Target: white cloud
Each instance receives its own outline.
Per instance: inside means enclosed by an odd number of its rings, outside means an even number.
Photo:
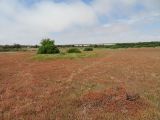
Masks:
[[[26,6],[24,3],[25,0],[22,1],[18,0],[0,0],[0,44],[11,44],[15,43],[28,44],[38,44],[41,39],[45,37],[50,37],[56,39],[57,43],[61,44],[72,43],[94,43],[107,42],[138,41],[142,40],[145,41],[151,39],[160,40],[158,34],[154,35],[153,32],[159,33],[156,30],[151,30],[149,35],[142,30],[142,32],[139,27],[144,27],[149,24],[153,24],[160,19],[160,0],[118,0],[94,0],[89,6],[80,0],[66,0],[67,2],[63,2],[57,3],[50,0],[34,0],[41,2],[36,2],[30,6]],[[144,11],[136,12],[134,6],[138,4],[143,5]],[[106,23],[102,23],[98,21],[102,16],[106,16]],[[118,16],[126,16],[121,18],[115,18]]]
[[[59,4],[49,1],[43,1],[39,3],[36,4],[30,8],[25,7],[22,5],[17,2],[19,1],[8,3],[11,1],[9,0],[7,1],[4,0],[0,1],[0,13],[2,18],[0,21],[0,30],[1,34],[0,38],[1,42],[0,43],[3,43],[5,39],[8,39],[11,43],[16,42],[15,40],[21,39],[22,41],[17,41],[23,43],[23,41],[40,39],[43,37],[50,36],[50,34],[54,33],[55,32],[59,32],[71,27],[76,26],[89,26],[94,24],[97,22],[97,18],[95,14],[92,10],[92,8],[81,2],[70,4],[68,5],[64,3],[57,3]]]

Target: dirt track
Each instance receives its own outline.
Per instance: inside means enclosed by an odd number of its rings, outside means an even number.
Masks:
[[[124,117],[118,117],[121,119],[126,116],[128,117],[141,116],[142,111],[148,112],[147,109],[152,108],[158,113],[160,112],[159,107],[154,104],[160,104],[157,99],[159,99],[160,87],[160,48],[144,48],[142,49],[111,50],[102,50],[98,51],[101,56],[96,58],[70,59],[62,59],[43,61],[35,61],[31,59],[34,53],[25,52],[13,53],[0,53],[0,110],[2,113],[1,117],[5,119],[16,119],[18,118],[43,120],[50,119],[92,119],[105,118],[103,114],[107,114],[119,112]],[[132,92],[137,93],[141,96],[140,100],[133,103],[127,101],[123,101],[125,92]],[[104,100],[105,96],[112,95],[110,91],[110,90],[116,94],[114,99],[109,103]],[[123,104],[114,103],[117,98]],[[91,103],[98,104],[98,107],[93,107]],[[153,96],[155,100],[150,99],[149,95]],[[99,96],[95,101],[94,99],[95,95]],[[104,106],[111,106],[105,109]],[[118,91],[114,91],[115,88],[117,90],[118,87]],[[145,113],[146,116],[150,113]]]

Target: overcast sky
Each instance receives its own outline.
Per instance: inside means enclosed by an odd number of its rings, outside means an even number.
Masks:
[[[104,43],[127,42],[152,41],[160,41],[160,0],[0,0],[0,44],[12,44],[16,43],[21,44],[39,44],[42,38],[48,38],[55,39],[56,44],[68,44],[91,43]]]

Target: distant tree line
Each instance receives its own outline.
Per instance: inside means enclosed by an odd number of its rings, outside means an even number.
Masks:
[[[115,49],[118,48],[135,48],[148,47],[160,47],[160,42],[140,42],[138,43],[118,43],[114,45],[109,45],[104,47],[109,48]]]
[[[76,45],[57,45],[57,47],[67,48],[72,47],[76,47]]]
[[[134,48],[149,47],[160,47],[160,41],[155,41],[153,42],[147,42],[131,43],[119,43],[111,45],[101,44],[102,45],[96,44],[88,44],[88,45],[86,44],[82,45],[84,44],[80,45],[56,45],[56,47],[68,48],[72,47],[70,48],[75,47],[84,47],[99,48],[107,48],[111,49],[126,48]],[[37,45],[25,45],[16,44],[12,45],[0,45],[0,52],[9,51],[24,51],[31,48],[38,48],[41,46]],[[43,48],[40,49],[43,50]]]
[[[24,51],[28,48],[37,48],[40,46],[36,45],[25,45],[16,44],[12,45],[0,45],[0,52],[14,51]]]
[[[154,42],[146,42],[132,43],[119,43],[111,45],[100,45],[96,44],[94,45],[90,45],[90,47],[99,48],[108,48],[112,49],[123,48],[134,48],[149,47],[160,47],[160,42],[158,41]]]
[[[149,47],[159,47],[160,46],[160,42],[158,41],[154,41],[156,42],[146,42],[132,43],[119,43],[115,44],[117,43],[111,45],[103,44],[85,44],[73,45],[75,44],[71,45],[58,45],[56,46],[64,48],[67,47],[65,48],[70,47],[85,47],[100,48],[108,48],[112,49],[121,48],[134,48]]]

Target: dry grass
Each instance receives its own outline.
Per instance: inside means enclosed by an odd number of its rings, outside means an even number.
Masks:
[[[160,120],[160,48],[143,48],[141,49],[130,49],[108,50],[103,49],[99,50],[95,50],[93,54],[99,54],[100,56],[75,59],[54,59],[39,61],[31,59],[36,55],[32,52],[6,53],[0,53],[0,119],[8,120],[12,119],[36,120],[78,120],[118,120]],[[126,93],[138,93],[140,97],[139,99],[132,101],[126,100]]]

